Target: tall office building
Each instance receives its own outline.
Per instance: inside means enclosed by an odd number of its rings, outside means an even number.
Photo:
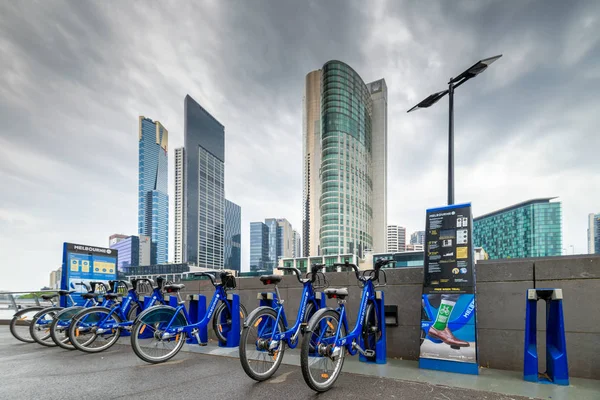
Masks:
[[[541,198],[526,201],[481,216],[474,219],[473,230],[473,241],[474,247],[482,247],[489,255],[489,259],[539,257],[548,256],[559,256],[562,252],[561,202],[551,202],[554,198]]]
[[[127,268],[140,265],[140,238],[137,236],[129,236],[129,237],[121,239],[110,244],[110,248],[118,251],[117,260],[117,269],[121,272],[125,272]]]
[[[182,206],[181,221],[181,234],[180,239],[176,239],[176,243],[181,243],[182,250],[177,258],[200,267],[213,268],[222,268],[224,263],[223,247],[224,211],[225,202],[224,195],[224,126],[187,94],[184,103],[184,148],[180,172],[176,174],[182,178],[183,185],[181,189]]]
[[[395,225],[387,225],[387,252],[393,253],[396,252],[402,252],[406,251],[406,228],[401,226]]]
[[[184,190],[185,174],[185,149],[183,147],[175,149],[175,203],[174,212],[175,216],[174,221],[174,262],[177,264],[182,263],[184,258],[183,246],[184,228],[184,198],[185,194]]]
[[[238,205],[226,199],[225,201],[224,216],[224,268],[238,271],[239,273],[241,270],[241,207]]]
[[[251,251],[250,258],[251,270],[263,269],[266,270],[273,270],[278,264],[279,259],[284,258],[290,258],[294,257],[295,246],[294,231],[290,223],[284,218],[267,218],[264,223],[260,222],[254,222],[250,224],[251,232]]]
[[[151,258],[152,264],[159,264],[166,263],[168,259],[168,145],[168,132],[160,122],[139,116],[139,171],[138,234],[150,236],[151,240]]]
[[[250,270],[255,271],[272,270],[272,265],[269,256],[269,231],[267,225],[262,222],[250,222]]]
[[[300,233],[295,230],[293,232],[293,238],[294,246],[293,257],[296,258],[302,257],[302,246],[301,237]]]
[[[307,74],[304,95],[303,125],[304,147],[304,226],[305,256],[345,254],[356,254],[361,258],[366,250],[384,253],[386,246],[387,214],[387,86],[383,79],[366,84],[352,68],[340,61],[329,61],[318,71]]]
[[[321,188],[319,174],[321,164],[321,70],[311,71],[306,77],[303,99],[303,152],[304,156],[303,163],[304,176],[303,195],[303,215],[302,240],[304,257],[320,255],[319,243],[320,219],[320,204],[319,206]]]
[[[598,214],[588,214],[588,229],[587,233],[588,241],[588,254],[600,254],[600,213]]]
[[[425,241],[425,231],[416,231],[411,234],[410,243],[414,245],[415,244],[424,245]]]
[[[152,265],[151,258],[151,237],[144,235],[139,235],[139,266]]]

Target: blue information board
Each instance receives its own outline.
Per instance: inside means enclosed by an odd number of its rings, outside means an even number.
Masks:
[[[85,287],[75,284],[82,282],[88,284],[92,281],[98,281],[106,283],[117,278],[117,250],[114,249],[68,243],[64,243],[63,248],[63,255],[61,285],[61,290],[76,290],[72,297],[76,303],[80,305],[85,302],[80,295],[85,292]],[[61,300],[61,306],[67,307],[67,300],[63,297]]]

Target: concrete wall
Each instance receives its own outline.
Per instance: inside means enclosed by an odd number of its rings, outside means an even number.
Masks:
[[[524,338],[526,290],[534,287],[562,288],[570,375],[574,377],[600,379],[600,295],[600,256],[574,256],[532,259],[483,261],[477,264],[477,315],[478,345],[480,365],[484,367],[522,371]],[[416,360],[419,354],[421,306],[421,295],[423,276],[423,268],[387,269],[388,286],[383,288],[386,304],[398,306],[399,326],[387,328],[388,357]],[[347,307],[350,323],[354,323],[361,294],[354,274],[342,272],[326,274],[331,287],[348,287],[350,291]],[[290,324],[294,322],[302,287],[294,276],[285,276],[279,287],[281,295],[286,301],[286,311]],[[256,298],[258,292],[274,290],[272,286],[265,286],[256,278],[239,278],[238,289],[242,303],[250,311],[258,305]],[[538,351],[540,358],[540,371],[545,371],[545,301],[538,302]],[[213,286],[206,281],[186,281],[186,293],[199,293],[211,298]],[[332,299],[327,302],[331,307],[336,304]]]

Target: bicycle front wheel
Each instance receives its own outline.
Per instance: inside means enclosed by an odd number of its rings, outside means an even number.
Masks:
[[[34,316],[41,310],[45,308],[41,306],[31,307],[25,308],[15,313],[13,317],[10,322],[10,331],[13,336],[20,341],[27,343],[34,343],[35,341],[31,336],[29,330],[31,324]]]
[[[109,348],[116,343],[120,336],[121,331],[119,325],[122,322],[117,313],[106,307],[95,307],[84,309],[73,318],[69,327],[69,337],[70,341],[76,349],[89,353],[95,353],[103,351]]]
[[[232,320],[231,314],[229,310],[222,301],[217,308],[213,317],[212,324],[213,322],[213,329],[218,340],[223,343],[227,343],[227,335],[229,331],[231,326]],[[240,310],[239,314],[240,324],[240,332],[243,328],[244,321],[248,314],[245,307],[240,303]]]
[[[345,346],[339,347],[334,347],[334,341],[338,327],[340,325],[340,337],[346,337],[346,332],[344,326],[340,321],[339,313],[335,311],[330,310],[317,317],[316,322],[311,319],[309,328],[306,332],[302,339],[301,356],[301,367],[303,376],[305,381],[309,387],[318,392],[324,392],[330,389],[337,379],[342,369],[344,361],[346,350]]]
[[[362,336],[363,341],[365,350],[373,350],[375,353],[377,343],[381,337],[381,330],[379,325],[379,321],[376,304],[370,300],[367,306],[363,323],[363,327]],[[370,361],[375,361],[377,355],[374,355],[369,357],[365,356],[366,359]]]
[[[139,315],[133,326],[131,333],[131,341],[132,347],[136,355],[143,360],[150,363],[159,363],[164,362],[175,356],[181,349],[186,340],[186,333],[180,329],[186,327],[188,323],[183,313],[172,307],[166,306],[156,306]]]
[[[273,335],[278,335],[285,331],[284,325],[281,319],[277,322],[277,313],[272,309],[264,309],[256,314],[243,329],[240,340],[239,350],[240,360],[243,368],[249,377],[257,381],[263,381],[270,378],[278,369],[282,361],[285,349],[285,342],[272,340]]]
[[[75,348],[71,342],[68,333],[72,318],[85,307],[79,306],[72,306],[74,307],[65,308],[57,314],[50,325],[50,334],[55,344],[64,349],[70,350],[74,350]]]
[[[40,311],[35,315],[29,328],[31,337],[39,344],[50,347],[57,346],[52,339],[50,331],[50,327],[52,322],[56,316],[64,307],[49,307]]]

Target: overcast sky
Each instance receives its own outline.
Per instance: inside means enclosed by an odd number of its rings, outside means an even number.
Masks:
[[[243,270],[249,267],[249,222],[283,216],[301,231],[302,169],[302,94],[305,74],[334,58],[350,64],[368,82],[384,77],[389,88],[388,121],[388,223],[405,225],[409,232],[424,229],[426,208],[446,204],[447,99],[430,108],[409,114],[405,111],[432,92],[443,90],[447,81],[479,59],[502,53],[503,57],[482,75],[456,91],[455,110],[456,161],[456,202],[472,202],[475,216],[535,197],[559,196],[563,206],[563,247],[580,254],[586,252],[587,213],[600,211],[600,45],[600,1],[464,1],[460,2],[344,1],[3,1],[0,10],[0,289],[34,289],[48,283],[48,272],[61,266],[64,241],[107,247],[110,233],[137,234],[138,115],[161,121],[169,131],[170,198],[173,202],[173,149],[183,145],[183,101],[188,93],[226,126],[226,197],[242,207]],[[173,229],[170,233],[172,259]]]

